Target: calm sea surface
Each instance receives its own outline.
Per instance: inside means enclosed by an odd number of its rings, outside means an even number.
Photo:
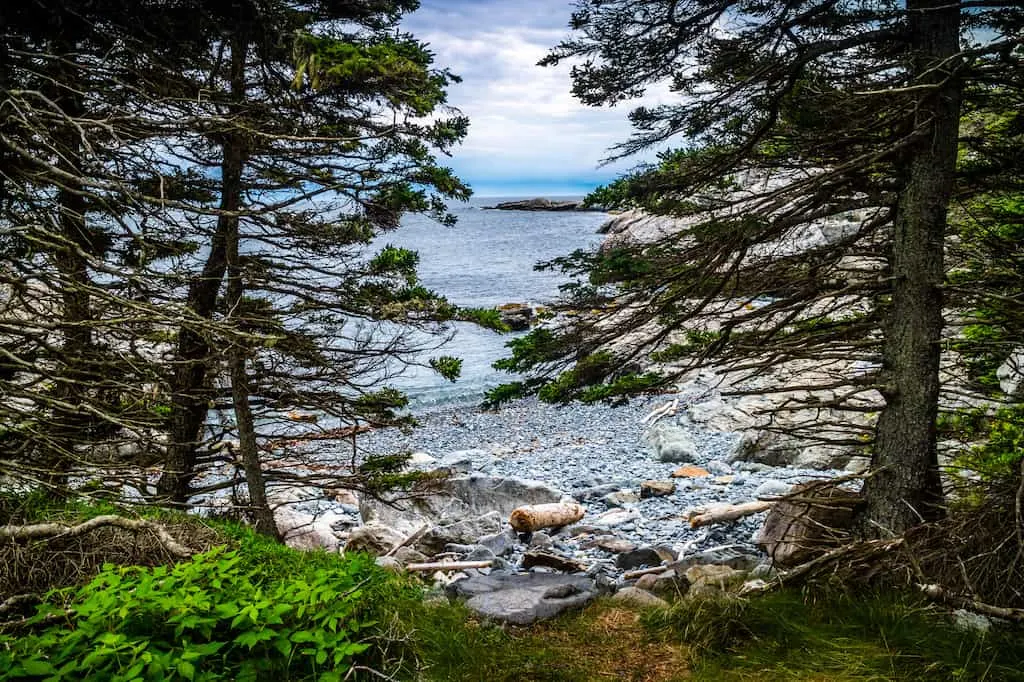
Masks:
[[[596,246],[602,237],[596,232],[608,216],[599,212],[539,212],[482,210],[483,206],[527,197],[483,197],[450,206],[458,218],[456,227],[448,228],[420,216],[408,216],[398,231],[385,236],[380,242],[415,250],[420,254],[419,272],[424,285],[447,297],[452,303],[467,307],[491,307],[510,302],[521,302],[540,306],[555,299],[565,278],[559,272],[536,272],[534,264],[580,249]],[[491,363],[507,354],[504,345],[511,337],[459,323],[453,341],[429,355],[451,355],[463,358],[462,378],[453,384],[430,371],[413,367],[389,382],[408,392],[415,408],[448,403],[467,404],[479,402],[487,389],[510,380],[510,375],[491,369]],[[547,197],[559,200],[577,200],[581,197]]]

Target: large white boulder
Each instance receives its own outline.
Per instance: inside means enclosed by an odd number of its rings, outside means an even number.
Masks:
[[[541,482],[515,478],[506,478],[477,475],[453,476],[440,481],[426,494],[411,496],[400,493],[387,495],[378,500],[365,496],[360,502],[360,511],[364,523],[383,523],[409,535],[425,523],[433,526],[447,526],[457,522],[480,517],[495,511],[504,519],[518,506],[560,502],[565,494]]]
[[[699,446],[693,436],[692,430],[667,421],[660,421],[645,430],[643,437],[653,453],[660,460],[666,462],[694,462],[699,455]]]

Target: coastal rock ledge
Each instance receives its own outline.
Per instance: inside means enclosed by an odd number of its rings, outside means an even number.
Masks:
[[[553,212],[564,211],[593,211],[602,212],[603,208],[597,208],[585,207],[582,202],[574,201],[554,201],[543,198],[534,198],[532,199],[512,201],[499,203],[493,206],[485,206],[483,210],[509,210],[532,211],[549,211]]]

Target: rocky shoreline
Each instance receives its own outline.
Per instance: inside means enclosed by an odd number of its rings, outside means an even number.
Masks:
[[[401,570],[403,566],[431,566],[437,562],[484,562],[484,567],[432,573],[431,580],[485,615],[510,622],[526,622],[549,614],[555,605],[549,591],[569,590],[566,597],[554,601],[567,607],[579,604],[580,580],[590,586],[581,593],[620,592],[630,599],[646,599],[632,591],[637,584],[679,591],[695,567],[720,566],[764,576],[773,569],[754,539],[764,520],[764,512],[705,527],[692,528],[690,518],[705,508],[786,494],[796,483],[833,477],[840,472],[777,466],[743,460],[745,440],[738,434],[705,428],[691,419],[710,398],[706,385],[694,384],[678,394],[643,397],[624,406],[588,405],[550,406],[529,398],[490,412],[475,408],[439,409],[417,415],[422,426],[407,433],[392,429],[362,435],[358,445],[365,452],[412,451],[411,466],[423,471],[441,471],[448,476],[432,494],[413,499],[391,498],[390,504],[340,491],[331,498],[282,488],[273,495],[282,529],[292,546],[371,551],[380,556],[379,563]],[[521,505],[573,502],[584,506],[583,518],[567,526],[517,534],[509,524],[509,513]],[[338,441],[312,444],[320,461],[344,461],[350,455]],[[505,608],[506,590],[513,590],[517,606]]]

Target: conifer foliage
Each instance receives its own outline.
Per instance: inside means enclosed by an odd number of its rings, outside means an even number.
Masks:
[[[272,534],[259,453],[281,446],[282,423],[296,411],[340,432],[399,422],[404,396],[386,387],[386,378],[462,312],[419,284],[414,253],[372,244],[407,212],[422,212],[450,225],[445,200],[467,198],[470,190],[437,160],[465,137],[468,121],[445,104],[445,90],[457,77],[436,66],[427,47],[398,28],[403,15],[418,7],[414,0],[344,1],[237,0],[225,3],[40,0],[0,8],[0,246],[0,435],[4,443],[2,473],[61,489],[70,474],[102,463],[104,478],[124,465],[155,464],[163,471],[157,487],[136,481],[138,491],[180,505],[200,491],[194,481],[204,465],[225,457],[208,446],[226,435],[234,440],[258,522]],[[410,336],[411,326],[430,333]]]
[[[613,105],[640,95],[654,84],[666,84],[673,94],[664,105],[636,108],[629,114],[636,133],[613,150],[615,159],[655,148],[660,159],[595,192],[592,202],[676,217],[683,228],[634,243],[614,240],[599,253],[578,253],[553,263],[583,277],[568,292],[577,314],[561,325],[516,342],[504,367],[533,375],[501,396],[539,390],[546,399],[607,398],[664,384],[694,365],[708,362],[757,375],[785,366],[814,365],[817,374],[812,398],[821,409],[879,412],[872,439],[874,474],[866,483],[865,535],[896,533],[942,513],[936,447],[949,206],[972,195],[1012,163],[1006,158],[957,179],[961,118],[966,109],[985,108],[996,95],[1015,97],[1024,82],[1020,3],[923,0],[896,2],[697,0],[580,0],[571,19],[572,34],[540,63],[572,62],[573,94],[589,105]],[[659,372],[633,373],[653,360]]]

